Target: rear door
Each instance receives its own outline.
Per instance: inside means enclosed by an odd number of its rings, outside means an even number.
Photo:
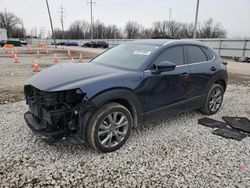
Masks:
[[[202,95],[204,98],[205,92],[205,88],[207,85],[210,79],[217,71],[215,63],[213,60],[215,58],[208,48],[198,45],[185,45],[185,50],[187,58],[187,64],[188,62],[190,81],[192,82],[191,87],[192,87],[189,98],[190,97],[196,97],[197,99],[201,99]]]

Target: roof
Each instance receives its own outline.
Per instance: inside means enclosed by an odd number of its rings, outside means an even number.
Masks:
[[[135,43],[146,44],[150,44],[155,45],[162,46],[175,43],[176,44],[199,44],[201,45],[202,43],[196,40],[192,39],[143,39],[139,40],[135,40],[128,43]]]

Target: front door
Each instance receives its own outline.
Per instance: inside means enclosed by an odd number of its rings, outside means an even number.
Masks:
[[[138,89],[138,93],[137,93],[140,97],[141,102],[143,106],[143,110],[145,114],[155,113],[159,115],[164,115],[167,110],[168,106],[173,106],[186,100],[189,89],[189,78],[188,80],[189,72],[188,66],[184,62],[184,58],[183,47],[180,45],[177,46],[169,47],[158,56],[152,64],[152,70],[154,64],[158,65],[157,64],[163,61],[168,61],[176,64],[176,68],[173,71],[163,72],[160,74],[154,74],[149,70],[145,70],[144,75],[144,79],[142,83]],[[171,114],[182,109],[177,109],[171,108]]]

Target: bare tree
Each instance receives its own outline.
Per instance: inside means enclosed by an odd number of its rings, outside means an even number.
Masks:
[[[188,23],[184,23],[173,21],[158,21],[153,23],[153,28],[152,26],[153,32],[153,37],[164,37],[183,38],[192,38],[193,34],[193,27],[194,27],[192,23],[186,24]],[[200,29],[198,30],[197,37],[200,38],[211,38],[226,37],[226,32],[223,28],[220,23],[215,23],[210,17],[210,19],[206,21],[201,25],[200,23]]]
[[[104,37],[106,28],[104,24],[105,23],[103,23],[98,20],[94,23],[94,35],[93,33],[94,38],[98,39],[102,39],[106,37],[105,36]]]
[[[169,21],[163,20],[165,21],[158,21],[153,23],[153,36],[154,38],[161,37],[171,37],[175,38],[179,36],[179,32],[182,24],[179,22],[173,21]]]
[[[88,22],[84,21],[78,21],[80,20],[73,22],[70,26],[68,31],[69,35],[69,38],[74,39],[81,39],[88,38],[90,34],[89,33],[89,29],[90,27]]]
[[[179,32],[178,37],[183,38],[192,38],[193,36],[194,25],[191,23],[189,24],[182,24],[181,23]]]
[[[13,27],[13,29],[11,31],[11,37],[14,38],[25,38],[26,36],[26,30],[24,28],[18,27]]]
[[[157,21],[153,23],[153,36],[156,37],[163,36],[167,35],[168,22],[166,21]]]
[[[152,38],[153,33],[153,29],[149,28],[142,28],[140,34],[140,38],[146,38],[144,39]]]
[[[23,38],[25,35],[25,30],[22,25],[22,20],[12,13],[10,12],[0,12],[0,27],[2,28],[6,28],[8,37],[12,37],[14,38],[18,37],[19,38]]]
[[[127,39],[132,39],[139,38],[140,34],[140,26],[137,22],[133,21],[128,21],[125,26],[124,33]]]
[[[167,22],[167,35],[174,38],[179,36],[180,31],[181,27],[182,24],[179,22],[173,21],[169,21],[171,22]]]
[[[226,37],[226,32],[224,28],[222,27],[220,23],[215,23],[213,19],[211,18],[208,19],[208,20],[204,22],[202,26],[200,28],[198,32],[198,37],[201,38],[219,38]]]
[[[63,39],[62,32],[62,30],[58,28],[55,28],[54,30],[54,34],[56,39]],[[67,32],[67,31],[66,30],[66,32]],[[67,38],[68,38],[68,37],[67,36]]]
[[[104,33],[105,38],[110,39],[122,38],[122,33],[121,29],[120,29],[115,25],[108,25],[105,29],[105,35]]]

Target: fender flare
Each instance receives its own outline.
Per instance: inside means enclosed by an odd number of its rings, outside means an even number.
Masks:
[[[224,82],[225,86],[224,90],[225,89],[226,91],[227,83],[227,74],[226,76],[223,72],[219,72],[211,79],[210,80],[207,85],[205,89],[206,92],[209,90],[212,85],[213,84],[218,81],[221,80]]]

